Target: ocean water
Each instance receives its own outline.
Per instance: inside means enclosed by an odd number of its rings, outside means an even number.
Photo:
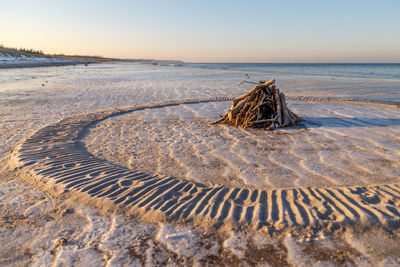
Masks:
[[[254,72],[264,72],[278,74],[295,74],[312,75],[331,76],[348,77],[369,78],[400,79],[400,63],[186,63],[182,65],[196,68],[211,69],[236,70]]]

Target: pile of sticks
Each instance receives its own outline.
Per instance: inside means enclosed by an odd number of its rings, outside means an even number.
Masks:
[[[275,79],[271,79],[269,82],[261,81],[250,91],[234,99],[231,108],[217,121],[211,123],[213,124],[224,123],[244,128],[250,127],[257,128],[265,128],[269,130],[273,130],[278,128],[296,124],[301,118],[289,109],[287,106],[285,95],[276,88],[275,83]]]

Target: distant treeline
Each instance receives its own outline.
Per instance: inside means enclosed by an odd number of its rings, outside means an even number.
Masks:
[[[72,55],[56,54],[51,55],[54,57],[60,58],[64,58],[80,60],[87,60],[104,61],[112,61],[116,59],[111,58],[107,58],[99,56],[94,56],[76,55]]]
[[[30,56],[28,55],[37,56],[43,56],[45,55],[42,50],[38,50],[22,48],[15,48],[7,47],[3,45],[0,44],[0,52],[9,54],[17,56],[20,55],[25,55]]]
[[[127,59],[109,58],[98,56],[73,55],[55,54],[46,54],[41,50],[30,49],[22,48],[17,48],[7,47],[1,44],[0,45],[0,53],[7,54],[17,57],[22,55],[29,56],[44,57],[48,57],[64,58],[80,60],[97,61],[115,61],[138,62],[146,62],[151,63],[156,62],[179,63],[183,63],[183,61],[177,60],[165,60],[143,59]]]

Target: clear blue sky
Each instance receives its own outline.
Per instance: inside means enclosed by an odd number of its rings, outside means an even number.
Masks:
[[[363,1],[321,0],[298,1],[204,0],[193,1],[187,0],[139,0],[135,1],[69,0],[62,1],[52,0],[0,0],[0,43],[7,46],[40,49],[48,53],[82,54],[124,58],[180,59],[185,61],[220,62],[400,62],[400,0]]]

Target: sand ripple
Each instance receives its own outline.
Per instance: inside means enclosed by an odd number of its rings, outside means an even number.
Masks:
[[[265,189],[307,186],[355,186],[381,184],[397,182],[400,175],[400,137],[400,113],[397,109],[342,103],[329,103],[296,101],[291,103],[291,107],[304,117],[300,126],[273,132],[254,130],[243,130],[223,125],[211,126],[207,123],[213,120],[229,106],[229,102],[216,102],[173,106],[156,109],[147,109],[104,120],[91,129],[85,141],[88,151],[98,157],[122,166],[152,174],[178,177],[212,186],[221,185]]]
[[[247,133],[223,126],[214,130],[229,141],[229,151],[240,152],[247,149],[239,146],[243,139],[250,138],[251,149],[258,146],[268,147],[265,140],[271,138],[276,149],[263,154],[275,167],[278,173],[274,178],[294,177],[283,184],[269,177],[264,185],[269,184],[272,188],[250,187],[252,174],[243,175],[241,180],[233,181],[239,186],[233,185],[200,183],[193,181],[155,174],[151,175],[102,160],[87,152],[81,141],[85,131],[97,121],[128,112],[149,109],[160,112],[161,108],[227,99],[204,99],[132,106],[79,116],[74,116],[38,130],[24,140],[13,152],[10,158],[11,165],[20,170],[24,177],[48,190],[71,195],[75,197],[95,200],[99,206],[109,204],[154,220],[161,219],[160,215],[168,219],[208,221],[217,226],[228,222],[249,224],[259,228],[265,226],[273,230],[279,230],[288,226],[323,225],[335,228],[342,224],[367,223],[377,223],[398,228],[400,216],[400,187],[396,179],[398,168],[395,158],[399,156],[397,144],[398,118],[380,113],[378,108],[370,115],[373,120],[354,115],[360,111],[339,106],[333,110],[335,116],[330,115],[325,117],[309,115],[303,127],[272,134],[268,138],[253,131]],[[184,151],[186,135],[193,136],[190,153],[202,158],[203,162],[213,161],[207,157],[209,152],[222,162],[229,153],[212,150],[217,140],[210,134],[211,141],[202,143],[203,137],[195,139],[196,126],[202,128],[203,119],[193,120],[193,127],[182,133],[178,130],[182,123],[178,121],[177,128],[173,129],[168,152],[177,163],[178,148]],[[237,161],[230,159],[234,168],[242,163],[251,164],[260,156],[239,155]],[[343,158],[330,155],[332,148],[345,149]],[[294,107],[301,114],[302,105],[308,109],[311,103],[299,103]],[[379,179],[378,172],[384,177],[379,186],[368,184]],[[307,186],[317,178],[323,182],[321,186]],[[180,159],[182,165],[190,174],[190,164]],[[323,105],[315,109],[327,108],[322,114],[332,113],[332,109]],[[355,182],[351,181],[357,177],[357,173],[366,174]],[[371,169],[370,164],[378,159],[380,163]],[[284,187],[302,185],[294,188],[275,188],[275,184]],[[376,127],[385,131],[370,130],[371,124]],[[365,157],[372,154],[371,161],[365,162]],[[281,151],[287,146],[292,147],[287,151]],[[346,174],[354,175],[351,179],[346,178]],[[386,161],[388,168],[380,167]],[[124,129],[120,127],[120,134],[124,135]],[[196,108],[197,117],[202,117]],[[186,106],[190,115],[194,113]],[[347,186],[360,183],[364,185]],[[204,106],[206,113],[210,109]],[[339,124],[335,121],[340,116]],[[350,169],[346,163],[351,162]]]

